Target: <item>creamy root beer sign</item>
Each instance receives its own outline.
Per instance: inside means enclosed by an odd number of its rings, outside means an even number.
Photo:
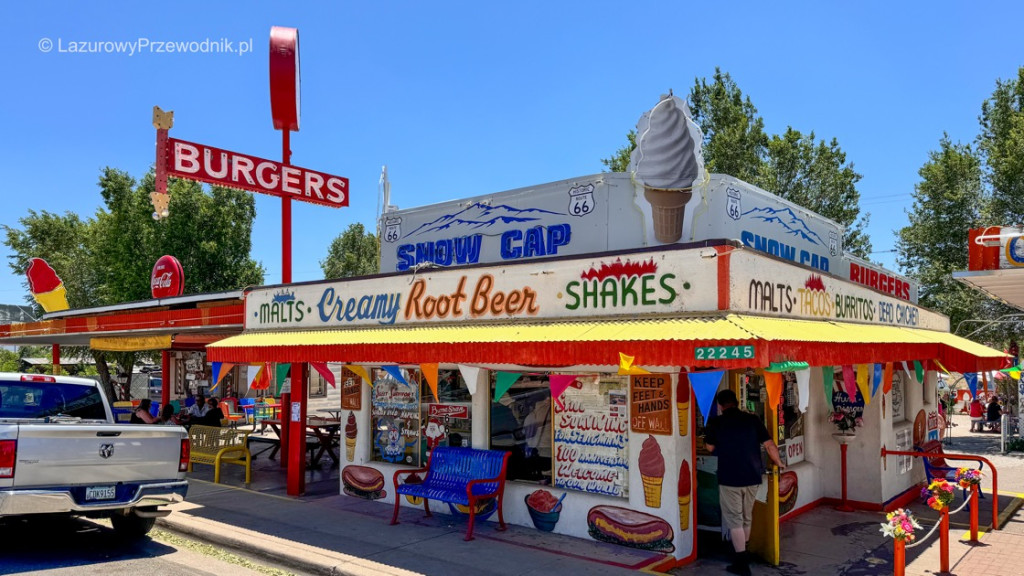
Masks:
[[[298,329],[353,326],[378,326],[474,320],[484,321],[514,318],[590,318],[606,316],[631,316],[717,310],[718,297],[716,260],[701,257],[700,250],[675,250],[466,270],[437,270],[430,273],[258,289],[248,293],[246,300],[246,328],[251,329]]]

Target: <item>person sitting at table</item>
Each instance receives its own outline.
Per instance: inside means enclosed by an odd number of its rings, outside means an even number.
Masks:
[[[150,413],[151,405],[151,400],[147,399],[142,399],[137,407],[133,412],[130,419],[130,423],[139,424],[150,424],[157,423],[157,418]]]
[[[986,416],[987,424],[990,430],[1000,431],[1002,410],[999,404],[999,396],[993,395],[987,407]]]
[[[222,427],[222,421],[225,417],[223,412],[216,397],[212,397],[206,400],[207,409],[202,417],[198,418],[194,418],[190,421],[194,424],[216,427]]]
[[[209,410],[209,407],[203,393],[198,393],[195,397],[195,403],[190,407],[187,412],[189,419],[203,418]]]
[[[176,416],[174,406],[169,403],[162,407],[160,416],[156,424],[173,425],[180,425],[180,421],[177,415]]]

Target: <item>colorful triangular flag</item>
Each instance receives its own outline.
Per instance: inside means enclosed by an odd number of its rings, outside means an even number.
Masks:
[[[793,372],[796,378],[798,395],[799,399],[798,404],[798,410],[802,413],[806,412],[809,402],[810,391],[809,390],[810,370],[800,370]]]
[[[833,366],[822,366],[822,376],[825,399],[830,412],[834,410],[833,400],[834,378],[835,378]]]
[[[559,410],[565,410],[561,397],[562,395],[571,385],[581,389],[582,385],[579,383],[577,375],[552,374],[548,377],[551,391],[551,397],[556,404]]]
[[[400,382],[405,385],[410,385],[406,379],[402,373],[402,369],[396,365],[385,365],[381,367],[381,368],[394,378]]]
[[[860,391],[861,395],[864,400],[865,404],[869,404],[871,399],[871,391],[869,387],[870,372],[871,364],[861,364],[856,367],[857,378],[856,379],[857,387]],[[851,400],[854,398],[851,394]]]
[[[635,357],[620,352],[619,354],[620,360],[618,372],[619,375],[646,374],[650,374],[650,372],[642,368],[633,365]]]
[[[702,371],[700,372],[689,372],[688,375],[693,393],[703,417],[704,423],[706,424],[713,405],[716,393],[724,375],[725,371]]]
[[[893,381],[893,373],[894,367],[892,362],[887,362],[884,367],[883,384],[883,393],[887,394],[892,391]]]
[[[475,396],[479,379],[479,376],[482,368],[466,365],[459,364],[458,368],[470,392],[471,396]]]
[[[335,376],[326,363],[315,362],[311,362],[310,366],[320,374],[324,379],[324,380],[330,384],[332,388],[337,388],[336,383]]]
[[[435,400],[441,402],[438,393],[438,375],[439,363],[421,363],[420,368],[421,372],[426,380]]]
[[[915,375],[918,382],[924,384],[924,369],[922,363],[919,361],[915,360],[914,365]]]
[[[766,372],[763,373],[767,394],[767,401],[770,408],[773,412],[777,409],[782,391],[782,374],[777,372]]]
[[[495,391],[491,402],[496,402],[502,398],[516,381],[523,375],[519,373],[502,372],[500,371],[495,374]]]
[[[265,390],[269,389],[270,385],[269,371],[270,371],[268,364],[264,363],[258,365],[258,369],[254,377],[250,388],[254,390]]]
[[[369,373],[366,368],[360,365],[347,364],[343,367],[359,376],[372,387],[373,381],[371,378]]]
[[[968,386],[972,398],[977,397],[978,373],[964,373],[963,375],[966,382]]]
[[[871,396],[874,396],[878,391],[881,386],[883,377],[883,366],[878,363],[873,365],[872,381]]]
[[[843,365],[842,368],[844,386],[850,402],[854,401],[856,394],[857,385],[856,378],[856,374],[852,365]]]
[[[285,379],[288,377],[291,367],[291,363],[280,363],[276,365],[274,372],[274,384],[276,388],[276,395],[281,395]]]

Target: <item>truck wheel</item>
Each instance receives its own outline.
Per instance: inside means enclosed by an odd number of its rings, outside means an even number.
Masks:
[[[131,539],[141,538],[148,534],[155,524],[155,518],[143,518],[132,513],[126,515],[118,514],[111,516],[111,522],[114,530],[121,536]]]

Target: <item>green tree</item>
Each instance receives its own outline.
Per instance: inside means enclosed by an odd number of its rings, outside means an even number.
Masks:
[[[627,136],[628,144],[619,149],[609,158],[600,160],[604,164],[608,172],[627,172],[631,154],[636,145],[636,138],[637,134],[635,130],[630,130]]]
[[[379,254],[376,236],[365,231],[363,224],[359,223],[353,223],[341,234],[333,240],[329,247],[326,259],[321,261],[320,265],[326,279],[342,278],[379,273]]]
[[[997,80],[994,92],[983,104],[980,119],[981,131],[976,142],[984,160],[986,177],[991,190],[991,197],[985,211],[987,225],[1010,225],[1024,222],[1024,67],[1020,67],[1015,79],[1005,81]]]
[[[23,275],[30,257],[39,257],[48,261],[61,277],[67,289],[69,304],[74,309],[151,299],[150,274],[155,261],[165,253],[177,257],[186,273],[185,292],[189,294],[237,289],[263,283],[263,267],[251,258],[251,228],[255,213],[255,203],[251,194],[215,187],[206,192],[200,184],[171,179],[170,217],[157,221],[153,219],[149,195],[154,190],[154,180],[151,172],[140,183],[123,171],[107,168],[101,172],[99,187],[103,204],[92,219],[84,220],[73,214],[60,215],[31,212],[19,221],[21,228],[5,227],[4,243],[10,248],[9,264],[14,274]],[[115,398],[110,382],[110,363],[115,362],[130,377],[138,353],[113,353],[91,350],[97,370],[111,397]],[[64,354],[86,353],[69,347]]]
[[[980,211],[984,195],[981,158],[969,145],[955,144],[944,134],[937,151],[932,151],[927,162],[919,170],[920,182],[914,186],[912,210],[908,211],[909,225],[898,231],[897,261],[901,269],[922,284],[918,300],[922,306],[936,310],[950,317],[951,327],[955,330],[962,321],[987,316],[984,301],[970,288],[954,280],[951,272],[967,268],[968,231],[980,224]]]
[[[815,135],[813,131],[805,135],[789,126],[784,134],[772,136],[767,145],[766,159],[761,165],[754,183],[800,206],[836,221],[845,227],[843,243],[845,251],[866,259],[871,251],[871,244],[865,230],[870,215],[859,211],[860,195],[855,185],[862,177],[846,159],[846,155],[834,138],[827,144],[823,139],[815,143]]]
[[[764,122],[749,97],[745,97],[731,76],[716,67],[711,83],[704,78],[696,79],[689,95],[689,103],[694,120],[704,133],[703,156],[706,168],[709,172],[727,174],[748,182],[755,181],[766,152],[767,140],[764,130]]]
[[[18,372],[20,369],[20,357],[15,351],[4,349],[0,349],[0,372]]]

